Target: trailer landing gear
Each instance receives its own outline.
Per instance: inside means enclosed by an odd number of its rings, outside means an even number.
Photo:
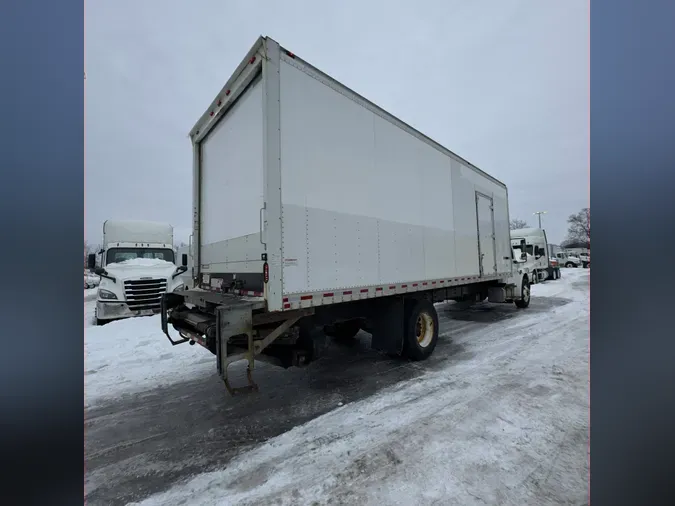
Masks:
[[[259,389],[252,376],[256,358],[264,358],[260,355],[267,347],[284,334],[304,316],[311,311],[305,310],[296,312],[285,319],[277,322],[269,322],[278,325],[262,339],[254,339],[253,328],[253,318],[250,305],[242,303],[237,305],[222,306],[218,308],[217,315],[216,353],[218,366],[218,372],[228,391],[232,395],[247,392],[258,392]],[[234,362],[245,360],[248,362],[246,374],[248,384],[240,387],[233,387],[229,381],[228,368]],[[233,345],[228,343],[230,336],[246,336],[245,347],[241,344]]]
[[[230,383],[228,378],[227,371],[224,372],[223,377],[223,381],[228,392],[233,396],[242,393],[256,393],[260,390],[258,386],[253,379],[252,375],[252,371],[250,367],[247,367],[246,373],[247,375],[248,384],[240,387],[232,387]]]

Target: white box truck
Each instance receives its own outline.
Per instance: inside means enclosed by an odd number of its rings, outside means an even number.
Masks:
[[[519,248],[522,240],[525,245],[525,250],[528,256],[528,261],[526,264],[533,273],[532,281],[540,282],[547,280],[556,280],[560,278],[560,269],[557,259],[552,262],[549,252],[546,233],[545,230],[538,228],[525,228],[519,229],[511,230],[511,242],[514,247]]]
[[[218,371],[230,393],[234,393],[227,379],[227,365],[238,360],[248,360],[249,384],[243,389],[257,389],[250,375],[256,358],[287,367],[307,364],[320,355],[328,337],[350,340],[362,329],[372,334],[372,348],[418,361],[431,356],[438,338],[438,317],[433,303],[449,300],[512,303],[523,309],[530,304],[530,278],[511,248],[507,189],[505,185],[325,74],[269,38],[260,37],[189,134],[193,144],[193,248],[196,289],[165,295],[162,300],[162,329],[172,343],[198,343],[215,354]],[[175,339],[169,333],[170,324],[181,336]]]
[[[108,220],[103,223],[103,243],[98,263],[95,254],[89,254],[88,265],[101,279],[98,287],[96,307],[96,323],[100,325],[109,321],[128,317],[152,315],[159,312],[161,298],[164,293],[184,289],[185,285],[180,276],[188,267],[175,265],[176,254],[173,244],[173,228],[170,224],[145,221],[128,221]],[[187,264],[187,255],[183,255],[183,264]]]

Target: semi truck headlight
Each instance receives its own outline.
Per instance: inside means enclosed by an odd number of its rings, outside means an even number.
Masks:
[[[181,291],[185,289],[185,284],[182,283],[182,284],[177,285],[173,290],[174,292],[179,291]]]
[[[104,289],[100,289],[98,293],[98,295],[100,299],[111,300],[117,300],[117,295],[114,293],[110,291]]]

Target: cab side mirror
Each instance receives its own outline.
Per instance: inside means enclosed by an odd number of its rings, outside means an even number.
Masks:
[[[95,269],[96,259],[96,255],[94,254],[89,254],[87,258],[87,266],[89,270],[93,270]]]
[[[184,253],[183,255],[182,253],[181,265],[185,267],[187,267],[188,263],[188,255]]]

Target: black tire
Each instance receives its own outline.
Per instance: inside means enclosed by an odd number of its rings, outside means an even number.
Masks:
[[[571,262],[567,262],[565,265],[565,267],[569,268],[573,268],[577,265]]]
[[[530,284],[526,277],[523,280],[523,285],[522,289],[524,294],[523,298],[514,301],[517,308],[523,309],[527,308],[530,304],[531,297],[530,290]]]
[[[411,301],[405,304],[404,333],[403,356],[411,360],[420,361],[427,359],[433,352],[437,344],[439,331],[438,315],[433,304],[427,300],[423,299],[418,301]]]
[[[102,320],[97,318],[95,319],[96,325],[97,326],[102,326],[106,324],[107,322],[106,320]]]

